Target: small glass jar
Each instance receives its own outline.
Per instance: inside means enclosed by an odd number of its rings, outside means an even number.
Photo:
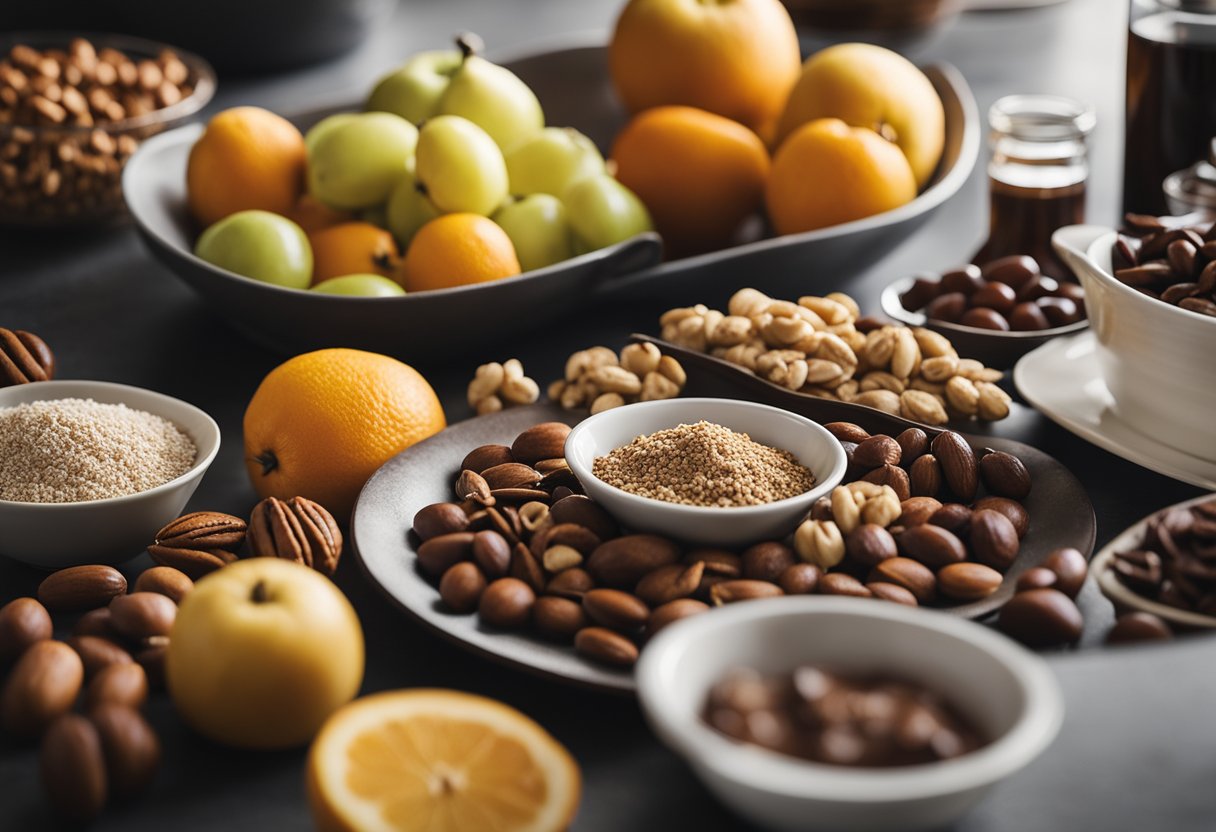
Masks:
[[[1169,212],[1174,215],[1193,215],[1199,217],[1199,221],[1216,219],[1216,137],[1209,144],[1208,158],[1200,161],[1189,167],[1175,172],[1166,177],[1162,187]]]
[[[996,101],[989,110],[991,160],[988,167],[990,190],[989,238],[972,259],[980,265],[1008,255],[1030,255],[1036,259],[1044,273],[1060,279],[1072,279],[1072,273],[1057,256],[1051,246],[1051,235],[1060,227],[1085,221],[1086,188],[1089,170],[1086,140],[1096,124],[1093,108],[1068,98],[1043,95],[1010,95]]]

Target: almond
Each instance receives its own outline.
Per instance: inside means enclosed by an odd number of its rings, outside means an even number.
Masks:
[[[74,636],[67,640],[67,644],[79,655],[83,664],[85,679],[91,679],[106,668],[114,665],[131,663],[133,660],[130,654],[121,646],[108,638],[84,635],[86,636]]]
[[[546,422],[534,426],[522,432],[515,440],[511,447],[511,451],[515,460],[530,466],[540,460],[564,457],[565,442],[571,430],[570,426],[560,422]]]
[[[1004,514],[991,510],[973,511],[970,527],[969,541],[976,560],[1001,571],[1007,570],[1013,564],[1019,549],[1019,540],[1014,526]]]
[[[637,597],[629,593],[613,589],[593,589],[584,594],[582,600],[583,609],[591,620],[600,625],[624,632],[631,632],[640,629],[646,622],[650,613],[649,607]]]
[[[113,599],[110,604],[112,627],[121,635],[135,640],[156,636],[168,635],[176,618],[177,606],[170,598],[156,592],[136,592],[129,595],[120,596]]]
[[[127,663],[112,664],[100,670],[89,683],[85,691],[84,706],[86,711],[104,704],[118,704],[133,708],[138,708],[144,705],[148,696],[149,686],[147,675],[142,666],[132,661]]]
[[[598,583],[610,587],[633,588],[642,577],[657,568],[676,562],[679,558],[679,548],[670,540],[653,534],[636,534],[623,536],[604,542],[593,551],[587,562],[587,570]]]
[[[997,591],[1003,580],[1001,573],[985,565],[972,562],[962,562],[944,566],[937,574],[938,588],[942,594],[954,600],[965,602],[971,602],[983,599]]]
[[[184,572],[175,568],[166,566],[154,566],[141,573],[136,580],[133,589],[135,593],[144,592],[153,592],[166,596],[176,604],[180,604],[186,595],[192,590],[194,583]]]
[[[160,759],[160,744],[151,727],[137,710],[120,704],[108,703],[94,708],[89,715],[100,739],[112,796],[119,800],[132,797],[145,789],[154,775]]]
[[[52,724],[44,737],[40,754],[40,769],[43,788],[54,811],[66,819],[80,823],[87,823],[100,815],[105,806],[108,786],[104,754],[99,733],[89,720],[74,714],[64,714]]]
[[[0,696],[0,725],[10,734],[27,737],[40,735],[52,721],[70,710],[80,691],[84,676],[84,667],[79,655],[68,645],[61,641],[46,640],[35,643],[27,649],[10,672]]]
[[[907,589],[921,605],[931,603],[936,597],[936,579],[934,573],[920,562],[904,557],[897,557],[881,561],[869,574],[868,582],[883,582],[894,583]]]
[[[492,492],[502,489],[528,488],[536,485],[541,480],[541,474],[528,465],[515,462],[510,462],[488,468],[480,473]]]
[[[116,568],[104,565],[84,565],[60,570],[50,575],[41,582],[37,592],[39,600],[51,611],[76,611],[89,610],[106,605],[114,597],[127,592],[127,580]]]
[[[51,638],[53,631],[53,625],[49,614],[43,604],[34,598],[24,597],[12,601],[0,608],[0,662],[8,662],[20,656],[29,647],[39,641]]]
[[[1031,487],[1030,474],[1020,459],[1014,455],[998,451],[989,451],[982,456],[979,462],[979,471],[982,479],[989,492],[996,496],[1022,501],[1029,494]]]
[[[601,663],[619,667],[629,667],[636,663],[639,651],[636,644],[624,636],[604,627],[593,626],[581,629],[575,637],[575,646],[577,651],[588,658]]]
[[[479,474],[489,468],[499,465],[516,461],[510,448],[504,445],[492,444],[480,446],[474,449],[467,454],[460,466],[462,470],[471,470]]]
[[[931,450],[941,466],[943,478],[952,492],[963,502],[969,502],[974,499],[978,486],[978,474],[976,458],[974,452],[968,443],[958,434],[952,431],[944,431],[932,440]]]

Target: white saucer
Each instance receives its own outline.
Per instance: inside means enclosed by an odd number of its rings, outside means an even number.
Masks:
[[[1216,490],[1216,463],[1188,455],[1136,430],[1120,419],[1113,407],[1114,401],[1099,374],[1093,332],[1084,332],[1075,336],[1053,339],[1025,355],[1014,368],[1013,379],[1021,395],[1044,415],[1080,437],[1112,453],[1155,472],[1207,489]]]

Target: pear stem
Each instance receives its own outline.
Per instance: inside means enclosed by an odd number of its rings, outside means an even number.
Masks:
[[[456,36],[455,42],[462,55],[462,62],[466,60],[470,57],[475,56],[484,51],[484,42],[477,34],[470,32],[464,32]]]
[[[254,586],[250,596],[253,603],[260,604],[264,603],[269,600],[266,586],[263,580],[259,580]]]

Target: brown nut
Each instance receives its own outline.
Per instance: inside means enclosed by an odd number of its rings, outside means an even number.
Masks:
[[[1019,549],[1019,540],[1012,523],[1001,513],[990,510],[981,510],[973,513],[970,525],[969,538],[972,553],[979,562],[1004,572],[1013,564]]]
[[[526,465],[532,465],[543,459],[550,459],[564,456],[564,444],[571,430],[570,426],[560,422],[546,422],[529,428],[517,436],[511,447],[511,453],[515,460]]]
[[[488,625],[504,629],[520,629],[527,625],[536,596],[531,587],[523,581],[512,577],[505,577],[491,582],[482,593],[478,607],[478,612],[482,621]]]
[[[51,638],[53,631],[52,620],[47,610],[37,599],[22,596],[0,607],[0,663],[6,663],[20,656],[29,647],[36,642]]]
[[[818,593],[828,595],[836,595],[856,597],[872,597],[872,592],[856,578],[846,573],[840,572],[833,572],[822,575],[818,583]]]
[[[883,560],[896,557],[898,553],[895,540],[885,527],[870,523],[860,525],[845,537],[846,555],[861,567],[872,568]]]
[[[796,562],[796,554],[792,548],[778,541],[765,541],[753,545],[742,553],[742,568],[743,578],[775,582],[786,568]]]
[[[645,634],[647,638],[652,638],[665,627],[674,622],[709,610],[709,606],[701,601],[690,598],[681,598],[662,605],[653,610],[646,625]]]
[[[989,492],[994,495],[1020,501],[1024,500],[1031,490],[1031,481],[1030,474],[1021,460],[1012,454],[999,451],[990,451],[981,456],[978,464],[980,476]]]
[[[1030,647],[1043,648],[1073,643],[1080,638],[1083,627],[1082,615],[1071,598],[1054,588],[1038,588],[1017,593],[1001,610],[997,625],[1005,634]]]
[[[111,639],[97,636],[73,636],[67,640],[67,644],[78,653],[83,664],[85,680],[89,680],[110,666],[132,663],[133,659],[126,649]]]
[[[74,625],[72,631],[73,635],[91,635],[112,639],[120,637],[113,629],[111,622],[111,615],[108,607],[102,607],[88,612],[81,616]]]
[[[99,733],[89,720],[76,714],[63,714],[51,724],[43,740],[40,752],[40,774],[43,789],[50,805],[57,814],[68,820],[78,823],[87,823],[100,815],[105,806],[108,788],[105,759]]]
[[[1168,624],[1160,617],[1151,613],[1135,611],[1118,616],[1111,630],[1107,634],[1105,642],[1109,645],[1151,641],[1172,640],[1173,633]]]
[[[870,438],[870,434],[865,430],[856,424],[848,422],[833,422],[822,425],[839,440],[843,442],[850,442],[859,444]]]
[[[41,734],[52,721],[70,710],[80,691],[84,676],[84,665],[76,651],[63,642],[49,639],[35,643],[28,648],[10,671],[0,695],[0,726],[9,734],[21,737],[32,737]]]
[[[898,465],[901,459],[902,449],[896,440],[886,435],[875,435],[859,443],[853,455],[854,464],[867,469],[876,468],[885,464]]]
[[[937,572],[938,590],[948,598],[962,602],[978,601],[994,593],[1001,585],[1003,578],[1000,572],[982,564],[971,562],[948,564]]]
[[[1019,538],[1025,537],[1030,525],[1030,515],[1021,503],[1011,499],[1000,497],[988,496],[976,501],[973,506],[973,510],[993,510],[1005,515],[1013,524]]]
[[[417,549],[417,563],[424,573],[437,579],[454,564],[472,557],[475,538],[485,532],[472,533],[466,531],[437,536],[423,542]]]
[[[139,575],[133,587],[133,592],[154,592],[168,597],[176,604],[180,604],[186,595],[192,590],[194,583],[186,574],[175,568],[164,566],[155,566],[147,569]]]
[[[947,529],[931,524],[923,524],[907,528],[898,538],[899,549],[905,556],[919,562],[932,569],[939,569],[951,564],[966,561],[967,551],[961,539]]]
[[[245,540],[248,526],[244,520],[227,514],[206,511],[191,513],[178,518],[157,532],[153,545],[148,547],[149,554],[155,563],[180,569],[195,580],[237,559],[236,552]]]
[[[547,638],[563,642],[570,642],[578,631],[588,626],[589,622],[581,604],[567,598],[550,595],[536,598],[532,610],[532,626],[539,634]]]
[[[795,563],[786,568],[779,577],[777,583],[786,595],[810,594],[814,593],[823,574],[819,567],[809,563]]]
[[[677,599],[691,596],[700,587],[706,566],[705,561],[696,561],[690,564],[680,563],[667,565],[653,571],[641,579],[635,588],[635,594],[647,604],[656,607]]]
[[[929,517],[928,524],[946,529],[960,537],[964,537],[969,534],[973,511],[961,503],[946,503]]]
[[[1088,564],[1083,554],[1076,549],[1071,547],[1053,550],[1040,565],[1056,574],[1058,578],[1055,588],[1071,598],[1075,598],[1083,586],[1088,574]]]
[[[454,491],[457,499],[463,502],[467,501],[484,507],[493,506],[497,502],[491,494],[491,490],[485,479],[477,472],[465,469],[460,472],[454,485]]]
[[[593,551],[587,562],[587,569],[599,585],[620,588],[633,588],[644,575],[662,566],[677,562],[679,558],[679,548],[670,540],[653,534],[634,534],[619,537],[604,542]]]
[[[902,586],[884,581],[873,581],[864,585],[870,591],[871,595],[876,599],[913,607],[919,606],[917,599],[909,590]]]
[[[88,711],[102,704],[118,704],[133,708],[140,708],[146,703],[149,689],[147,675],[142,666],[132,661],[125,663],[112,664],[101,669],[88,684],[84,696],[84,709]]]
[[[165,689],[165,656],[167,651],[169,639],[165,637],[154,637],[145,641],[146,646],[135,654],[134,659],[144,670],[147,676],[150,687],[157,690]]]
[[[343,550],[343,538],[335,520],[326,509],[314,501],[297,496],[285,501],[269,496],[253,508],[246,537],[254,557],[276,557],[294,561],[310,567],[328,576],[334,573]]]
[[[927,523],[929,519],[942,505],[936,498],[926,496],[910,497],[901,502],[901,513],[897,522],[906,528]]]
[[[721,576],[727,578],[737,578],[743,576],[743,564],[740,556],[726,550],[710,549],[698,549],[689,552],[684,558],[683,562],[690,565],[697,562],[704,562],[704,574]]]
[[[441,535],[464,531],[469,523],[468,517],[458,504],[446,502],[441,502],[426,506],[418,511],[413,518],[413,531],[424,541]]]
[[[486,470],[495,466],[516,461],[511,449],[507,446],[499,444],[490,444],[476,447],[466,455],[460,466],[460,470],[470,470],[480,474]]]
[[[528,465],[516,462],[510,462],[494,466],[480,473],[482,477],[492,492],[504,489],[531,488],[540,482],[542,475],[537,471]]]
[[[968,443],[958,434],[952,431],[942,431],[931,443],[932,452],[941,466],[944,481],[953,493],[963,502],[969,502],[974,499],[978,486],[978,468],[974,452]]]
[[[896,584],[905,588],[915,596],[919,604],[930,604],[936,597],[936,579],[934,573],[926,566],[918,561],[903,557],[897,557],[882,561],[870,572],[867,582],[887,582]]]
[[[545,584],[545,575],[540,563],[524,543],[516,543],[512,550],[509,571],[509,575],[525,582],[536,593],[543,591]]]
[[[510,566],[511,546],[500,532],[492,530],[484,530],[474,533],[470,543],[470,553],[474,561],[488,578],[492,580],[507,575]]]
[[[557,523],[549,528],[545,534],[544,543],[546,548],[556,545],[568,546],[576,550],[583,556],[588,556],[602,543],[601,539],[586,527],[571,523]]]
[[[909,481],[910,493],[914,496],[935,497],[940,493],[943,482],[943,477],[940,464],[934,454],[924,454],[915,460],[909,469]]]
[[[126,800],[143,791],[152,780],[160,759],[160,744],[150,725],[137,710],[121,704],[104,703],[91,710],[88,717],[96,729],[101,741],[111,795],[117,800]]]
[[[603,627],[592,626],[584,628],[575,635],[575,648],[581,654],[595,661],[617,667],[629,667],[636,663],[639,651],[636,644],[623,635]]]
[[[579,601],[584,593],[594,588],[595,584],[590,574],[583,569],[577,567],[562,571],[549,580],[545,588],[547,594],[553,595]]]
[[[40,337],[30,332],[0,328],[0,387],[51,380],[54,376],[55,362],[52,351]]]
[[[135,592],[130,594],[116,597],[110,602],[111,624],[115,631],[124,636],[136,640],[154,636],[168,635],[176,618],[177,606],[170,598],[155,592]]]
[[[901,464],[909,466],[927,451],[929,442],[927,434],[921,428],[909,427],[894,438],[901,449]]]
[[[102,565],[85,565],[58,570],[42,580],[37,591],[38,598],[47,609],[53,612],[83,610],[88,610],[107,605],[112,598],[127,592],[127,581],[120,571],[110,566]]]
[[[637,597],[624,591],[613,589],[592,589],[584,594],[582,598],[583,609],[592,621],[608,628],[625,632],[632,632],[641,628],[646,622],[650,613],[649,607]]]
[[[909,499],[911,495],[910,479],[908,473],[896,465],[885,464],[870,471],[861,478],[862,481],[891,487],[899,501]]]
[[[775,584],[765,581],[742,579],[735,579],[717,583],[710,587],[709,594],[711,603],[716,606],[721,606],[726,604],[763,598],[780,596],[784,594],[781,588]]]
[[[606,510],[586,496],[577,494],[554,500],[550,510],[550,515],[555,525],[569,523],[584,527],[604,541],[614,538],[620,533],[616,522]]]
[[[470,613],[477,609],[481,596],[487,585],[486,578],[474,562],[464,561],[455,564],[442,574],[439,585],[440,598],[446,607],[456,613]]]
[[[1015,592],[1021,592],[1031,589],[1055,587],[1059,579],[1055,572],[1043,567],[1034,567],[1027,570],[1020,575],[1015,585]]]

